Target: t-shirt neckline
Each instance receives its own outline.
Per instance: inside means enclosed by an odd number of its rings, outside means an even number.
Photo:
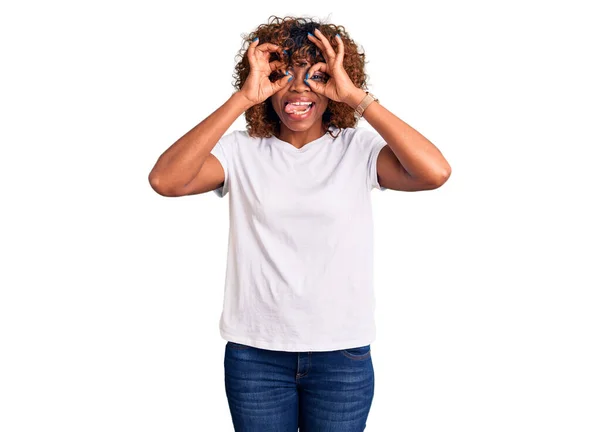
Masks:
[[[282,148],[286,151],[290,153],[302,153],[316,147],[320,143],[329,139],[332,138],[329,132],[330,131],[335,134],[336,130],[335,126],[330,126],[330,128],[320,137],[304,145],[300,148],[298,148],[289,143],[278,138],[273,134],[271,138]]]

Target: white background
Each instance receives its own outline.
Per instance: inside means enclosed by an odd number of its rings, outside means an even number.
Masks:
[[[424,192],[373,191],[378,336],[372,347],[377,389],[367,424],[367,431],[582,432],[600,431],[600,307],[598,179],[599,113],[598,21],[590,2],[477,1],[361,2],[223,2],[58,2],[4,2],[0,11],[1,107],[2,268],[0,274],[0,429],[4,431],[232,431],[223,380],[224,343],[217,329],[222,304],[228,229],[228,202],[211,193],[179,198],[162,198],[151,189],[147,176],[160,154],[231,96],[234,57],[242,45],[242,36],[274,15],[312,17],[343,25],[367,54],[370,89],[386,107],[430,139],[450,162],[454,173],[441,189]],[[230,129],[245,129],[241,116]]]

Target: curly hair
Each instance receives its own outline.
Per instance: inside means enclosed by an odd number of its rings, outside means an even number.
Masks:
[[[250,65],[246,54],[249,45],[257,36],[261,43],[272,43],[282,47],[287,51],[281,56],[277,53],[271,53],[269,62],[277,60],[283,61],[288,67],[301,61],[306,60],[313,64],[319,62],[325,62],[323,55],[317,47],[307,37],[308,32],[313,33],[318,28],[334,47],[335,34],[339,34],[344,44],[344,53],[343,66],[349,77],[356,87],[367,90],[367,76],[364,69],[365,63],[365,54],[349,36],[344,27],[325,23],[308,18],[288,17],[280,18],[273,15],[268,18],[267,24],[262,24],[255,30],[249,34],[243,35],[244,41],[242,47],[236,56],[237,62],[233,76],[236,80],[233,84],[237,91],[241,89],[250,72]],[[245,116],[249,135],[255,137],[270,137],[280,132],[280,120],[272,105],[270,96],[267,100],[246,110]],[[345,103],[329,100],[328,106],[323,114],[322,120],[330,135],[334,136],[330,130],[331,125],[338,128],[356,127],[358,120],[354,115],[354,110]],[[274,81],[283,76],[276,70],[270,75],[270,80]]]

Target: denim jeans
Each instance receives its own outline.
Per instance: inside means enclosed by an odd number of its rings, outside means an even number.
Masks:
[[[235,432],[297,432],[299,427],[300,432],[361,432],[365,430],[367,418],[374,395],[374,373],[370,345],[326,352],[288,352],[267,350],[231,342],[227,342],[224,355],[225,388]]]

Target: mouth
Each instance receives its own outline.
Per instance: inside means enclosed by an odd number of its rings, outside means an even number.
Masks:
[[[314,102],[303,102],[297,103],[285,102],[284,107],[284,112],[290,119],[295,120],[301,120],[307,118],[311,115],[314,110],[315,104]]]

